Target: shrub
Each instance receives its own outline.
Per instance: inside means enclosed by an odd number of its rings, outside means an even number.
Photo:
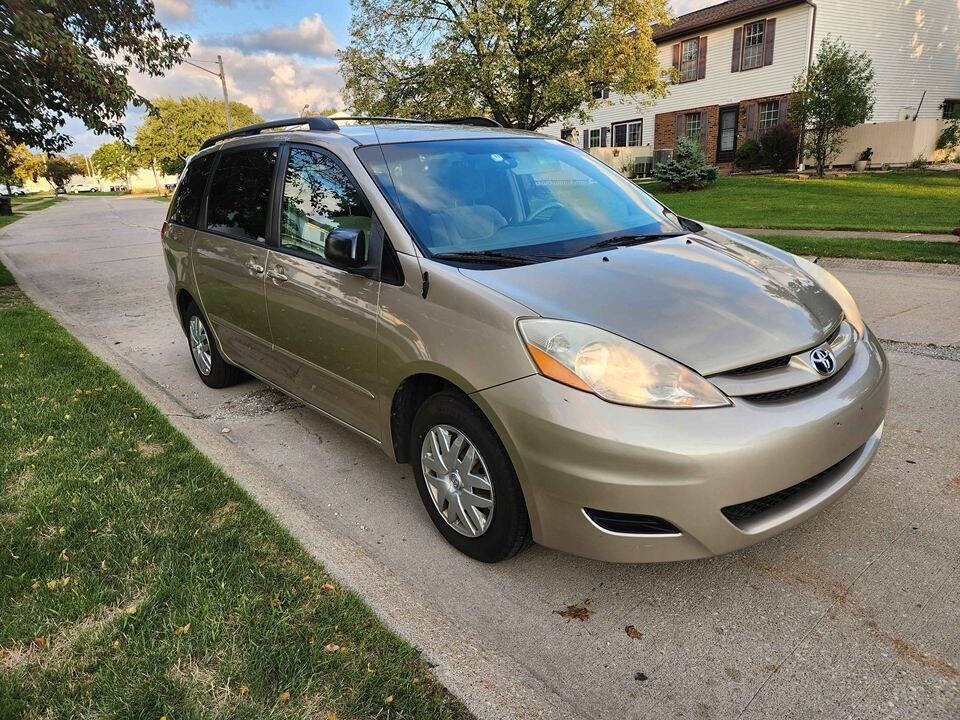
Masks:
[[[915,169],[921,169],[925,167],[927,163],[925,156],[921,153],[914,159],[908,164],[908,168]]]
[[[749,171],[755,170],[761,167],[763,161],[761,155],[761,146],[755,139],[746,139],[737,149],[735,157],[735,164],[738,168]]]
[[[952,151],[960,146],[960,119],[953,119],[944,128],[937,140],[936,149],[941,150]]]
[[[718,171],[716,167],[708,164],[705,154],[698,139],[693,139],[682,137],[676,140],[673,157],[669,160],[658,165],[654,171],[654,177],[668,186],[671,190],[685,190],[702,189],[713,183],[717,177]]]
[[[762,163],[777,172],[785,172],[796,165],[798,147],[799,143],[799,134],[793,126],[787,123],[781,123],[771,128],[764,133],[760,140],[761,158]]]
[[[871,162],[874,152],[872,147],[867,147],[859,156],[858,160],[865,162]]]

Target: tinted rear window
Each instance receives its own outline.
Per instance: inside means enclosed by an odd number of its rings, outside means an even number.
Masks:
[[[171,202],[171,210],[170,221],[191,227],[196,227],[203,194],[213,162],[216,154],[209,154],[192,160],[186,168]]]
[[[264,241],[272,183],[277,156],[277,148],[253,148],[222,153],[211,183],[207,209],[207,230],[225,234],[245,240]]]

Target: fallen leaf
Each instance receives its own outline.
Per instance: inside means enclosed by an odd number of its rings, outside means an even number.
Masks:
[[[628,625],[625,629],[626,634],[630,637],[634,639],[639,640],[643,638],[643,633],[638,630],[634,625]]]
[[[648,679],[647,675],[641,672],[637,672],[635,675],[635,680],[640,681],[644,681]]]
[[[328,591],[332,592],[336,589],[334,585],[328,582],[323,585],[322,588],[324,591]]]
[[[393,695],[388,695],[384,700],[384,704],[390,705],[393,701],[394,697]]]
[[[238,691],[238,692],[241,697],[245,697],[247,696],[249,692],[249,688],[245,685],[241,685]]]
[[[41,648],[46,645],[46,639],[42,636],[37,636],[33,641],[33,643],[36,647]]]
[[[420,678],[418,677],[413,677],[412,680],[412,684],[419,684],[420,680]]]
[[[34,589],[38,589],[41,585],[40,581],[38,580],[34,580],[31,587]]]
[[[52,590],[56,590],[58,586],[58,581],[56,580],[51,580],[46,583],[47,588],[52,591]]]
[[[189,623],[175,628],[174,633],[175,636],[184,635],[189,633],[191,624]]]
[[[297,588],[294,586],[293,585],[290,589],[291,595],[296,596],[298,593]]]
[[[334,643],[329,643],[323,648],[327,652],[336,652],[340,650],[340,646]]]
[[[291,696],[288,691],[284,691],[278,698],[278,704],[284,705],[290,701]]]
[[[281,603],[281,601],[277,598],[273,598],[271,601],[271,605],[274,607],[279,607]]]
[[[575,605],[568,605],[562,610],[554,610],[552,614],[558,614],[569,622],[574,619],[584,622],[588,620],[592,614],[592,611],[586,607],[574,604]]]

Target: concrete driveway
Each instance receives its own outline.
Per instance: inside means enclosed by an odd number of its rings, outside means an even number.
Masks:
[[[489,567],[467,560],[439,538],[421,505],[408,467],[393,464],[364,441],[252,380],[228,391],[212,391],[198,381],[167,298],[158,233],[166,205],[143,198],[74,198],[13,224],[0,238],[0,253],[25,290],[163,409],[177,425],[275,514],[329,569],[358,591],[390,626],[423,650],[439,677],[477,713],[485,717],[698,718],[960,718],[960,420],[960,274],[955,267],[825,261],[852,289],[875,332],[886,340],[892,367],[892,399],[882,448],[873,467],[855,489],[824,513],[778,538],[730,556],[680,564],[625,566],[588,561],[536,547],[509,562]],[[568,619],[557,613],[572,604],[588,609],[588,620]]]

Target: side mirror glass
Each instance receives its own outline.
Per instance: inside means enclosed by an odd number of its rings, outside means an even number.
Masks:
[[[367,247],[366,237],[363,230],[352,228],[337,228],[328,234],[325,240],[325,259],[333,266],[344,269],[355,269],[366,265]]]

